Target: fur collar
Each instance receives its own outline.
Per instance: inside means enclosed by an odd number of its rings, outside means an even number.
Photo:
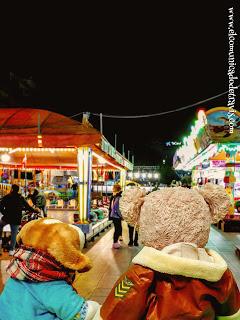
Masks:
[[[219,281],[227,269],[227,265],[224,259],[216,252],[210,249],[197,248],[194,244],[182,243],[178,243],[173,245],[168,246],[161,250],[158,250],[151,247],[144,247],[135,257],[132,261],[134,264],[138,264],[152,269],[159,272],[174,275],[178,275],[195,278],[202,279],[213,282]]]

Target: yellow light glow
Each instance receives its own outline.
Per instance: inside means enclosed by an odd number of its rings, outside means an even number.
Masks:
[[[15,152],[53,152],[63,152],[67,151],[72,152],[76,152],[76,149],[74,148],[47,148],[37,147],[39,148],[33,147],[19,147],[15,148],[0,148],[0,152],[9,152],[9,154],[11,154]]]
[[[122,168],[116,165],[105,159],[93,151],[92,150],[92,155],[99,160],[103,162],[103,161],[108,164],[118,169],[119,170],[123,169]]]
[[[4,154],[0,156],[2,157],[1,158],[2,162],[4,162],[5,163],[10,161],[10,157],[9,154]]]
[[[133,177],[133,173],[131,172],[129,172],[128,175],[131,179]]]
[[[134,172],[134,176],[135,178],[139,178],[140,177],[140,173],[136,172],[135,174]]]

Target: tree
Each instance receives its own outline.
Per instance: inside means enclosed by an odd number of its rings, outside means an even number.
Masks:
[[[184,175],[181,180],[183,188],[184,187],[191,187],[192,178],[191,175]]]
[[[171,184],[172,180],[179,180],[179,179],[173,167],[167,164],[162,164],[160,168],[160,183],[164,184],[169,186]]]
[[[19,76],[12,72],[10,72],[8,76],[2,81],[0,83],[0,104],[3,105],[7,105],[12,106],[26,104],[32,104],[32,103],[34,99],[34,95],[36,90],[36,86],[31,76]]]

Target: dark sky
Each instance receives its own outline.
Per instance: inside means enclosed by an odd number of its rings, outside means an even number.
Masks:
[[[127,7],[109,8],[101,14],[96,7],[86,14],[75,12],[73,7],[66,8],[65,13],[45,16],[38,19],[33,15],[29,15],[27,20],[22,18],[13,30],[8,30],[3,57],[0,87],[14,96],[11,100],[7,99],[8,105],[31,106],[47,109],[69,115],[84,111],[122,115],[149,114],[177,108],[211,97],[228,89],[227,65],[228,45],[227,31],[228,23],[228,9],[234,2],[228,1],[193,1],[188,3],[183,1],[157,7],[152,4],[137,5],[133,8]],[[157,164],[165,155],[164,141],[179,140],[188,133],[197,110],[201,107],[206,109],[227,104],[227,96],[222,97],[188,110],[153,118],[133,120],[118,120],[104,118],[103,125],[104,135],[114,144],[114,133],[118,133],[118,148],[120,152],[122,143],[135,155],[136,163]],[[35,84],[29,95],[23,97],[12,88],[12,83],[9,79],[9,71],[21,78],[31,78]],[[235,26],[240,38],[239,25],[240,9],[235,0]],[[91,116],[90,121],[99,129],[99,117]],[[239,56],[239,38],[234,52]],[[7,105],[2,98],[2,106]]]

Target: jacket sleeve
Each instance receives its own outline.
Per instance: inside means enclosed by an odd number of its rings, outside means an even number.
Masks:
[[[112,194],[110,198],[109,209],[109,213],[110,215],[112,208],[113,196]]]
[[[119,217],[122,219],[122,215],[120,209],[119,203],[120,199],[120,197],[117,197],[116,202],[115,204],[114,202],[115,209]]]
[[[3,214],[5,210],[5,201],[6,201],[4,196],[0,202],[0,212]]]
[[[101,310],[101,317],[105,320],[120,320],[124,319],[133,320],[142,319],[145,314],[147,309],[148,299],[150,292],[150,288],[154,277],[154,273],[151,269],[145,268],[139,265],[132,265],[126,273],[121,276],[114,286],[106,300],[103,304]]]
[[[229,316],[232,316],[237,313],[238,313],[239,318],[235,318],[240,320],[240,293],[231,271],[228,269],[224,274],[222,278],[219,283],[219,284],[224,291],[225,298],[223,301],[222,297],[218,297],[218,301],[220,302],[220,306],[218,312],[217,310],[217,315],[220,316],[225,316],[224,318],[220,317],[216,319],[228,319],[228,315]],[[234,318],[233,318],[229,317],[229,319],[236,319]]]
[[[66,283],[62,281],[60,282],[55,281],[48,285],[44,285],[40,287],[38,299],[45,307],[48,311],[57,316],[58,319],[69,320],[80,319],[81,313],[88,311],[84,310],[85,304],[85,300],[75,292],[71,286]]]
[[[22,204],[24,209],[30,211],[30,212],[34,212],[36,210],[34,208],[30,206],[26,200],[25,200],[23,196],[21,199],[22,200]]]

